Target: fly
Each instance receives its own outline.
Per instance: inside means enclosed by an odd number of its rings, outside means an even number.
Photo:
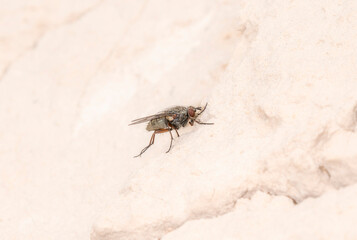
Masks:
[[[185,127],[189,123],[192,127],[195,123],[203,125],[212,125],[215,123],[205,123],[198,120],[197,117],[204,112],[208,104],[207,102],[204,108],[191,106],[187,107],[181,106],[176,106],[165,110],[156,114],[133,120],[130,125],[148,122],[146,129],[148,131],[154,131],[152,135],[148,146],[145,147],[138,155],[133,157],[138,157],[142,155],[150,146],[154,144],[156,134],[161,133],[169,132],[171,139],[169,149],[165,152],[167,153],[171,150],[173,138],[171,131],[175,130],[178,138],[180,136],[177,130],[182,127]]]

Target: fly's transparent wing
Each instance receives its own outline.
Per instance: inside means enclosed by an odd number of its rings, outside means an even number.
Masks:
[[[154,115],[147,116],[142,118],[140,118],[133,120],[132,121],[129,125],[133,125],[142,123],[150,121],[154,119],[160,118],[163,117],[171,116],[177,114],[184,109],[186,108],[181,106],[180,106],[176,106],[164,110]]]
[[[178,113],[183,110],[186,110],[187,108],[183,106],[172,106],[174,107],[167,108],[163,111],[158,113],[162,113],[173,114]]]
[[[154,119],[155,119],[167,116],[167,114],[163,112],[157,114],[144,117],[133,120],[131,122],[129,125],[133,125],[142,123],[150,121]]]

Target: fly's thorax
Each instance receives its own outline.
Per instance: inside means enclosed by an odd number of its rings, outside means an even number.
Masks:
[[[177,129],[178,129],[183,126],[183,128],[186,124],[188,119],[187,110],[187,108],[183,107],[182,106],[179,110],[175,115],[174,119],[171,121],[169,121],[171,125],[172,125]]]
[[[166,129],[168,128],[167,119],[166,121],[165,117],[160,118],[152,119],[148,124],[146,128],[147,131],[152,131],[162,129]]]

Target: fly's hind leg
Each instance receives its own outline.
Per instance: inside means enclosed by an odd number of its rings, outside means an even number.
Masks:
[[[148,146],[147,146],[143,149],[142,150],[139,155],[134,156],[134,158],[141,156],[150,146],[154,144],[155,138],[155,134],[158,132],[154,131],[154,133],[153,133]]]
[[[134,157],[134,158],[137,157],[141,156],[150,146],[154,144],[155,139],[155,135],[159,133],[163,133],[169,131],[170,133],[171,138],[170,147],[168,151],[166,153],[170,151],[172,145],[173,137],[171,131],[173,129],[158,129],[160,130],[155,130],[154,133],[153,133],[148,146],[147,146],[141,151],[139,155],[135,156]]]

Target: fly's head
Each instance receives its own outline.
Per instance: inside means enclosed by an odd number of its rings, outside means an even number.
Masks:
[[[208,103],[206,103],[206,104],[203,108],[201,107],[194,107],[190,106],[187,108],[187,112],[189,119],[189,123],[191,126],[196,122],[200,124],[212,125],[214,123],[201,123],[200,121],[196,120],[198,116],[204,112],[206,108]]]
[[[197,117],[197,113],[195,112],[199,109],[191,106],[189,107],[188,107],[187,111],[189,119],[191,120],[195,120]]]

